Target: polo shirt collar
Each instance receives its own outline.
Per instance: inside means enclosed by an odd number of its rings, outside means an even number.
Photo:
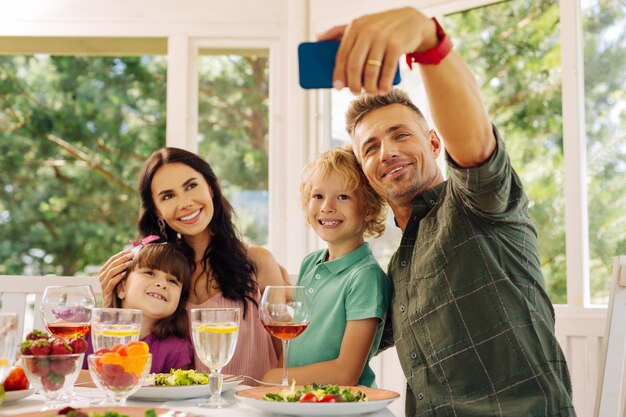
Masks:
[[[328,249],[323,250],[314,264],[318,265],[323,263],[328,270],[335,275],[339,274],[355,264],[363,258],[371,255],[372,253],[368,242],[364,242],[362,245],[345,255],[331,261],[325,262],[324,261],[328,255]]]

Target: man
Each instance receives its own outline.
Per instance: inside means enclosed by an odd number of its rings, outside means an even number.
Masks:
[[[403,233],[402,243],[390,262],[389,273],[396,288],[389,315],[393,332],[386,340],[395,344],[407,381],[407,416],[575,416],[571,400],[571,385],[565,360],[554,334],[554,312],[546,292],[538,256],[536,233],[527,213],[527,198],[506,153],[504,144],[487,116],[476,82],[466,65],[453,50],[440,24],[413,9],[407,8],[361,17],[347,26],[332,29],[320,39],[342,37],[334,75],[335,87],[374,93],[356,98],[346,115],[347,129],[364,173],[375,190],[386,198]],[[441,140],[404,93],[390,88],[397,61],[403,52],[420,65],[435,124],[446,143],[449,178],[446,182],[435,161],[441,150]]]

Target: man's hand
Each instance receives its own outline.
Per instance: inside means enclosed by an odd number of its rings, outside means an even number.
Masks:
[[[319,36],[318,40],[342,39],[337,55],[333,77],[334,87],[338,89],[348,86],[353,93],[359,94],[363,87],[367,93],[385,94],[391,90],[398,62],[402,54],[426,50],[436,45],[438,41],[434,22],[417,10],[407,7],[359,17],[346,26],[338,26],[331,29]]]

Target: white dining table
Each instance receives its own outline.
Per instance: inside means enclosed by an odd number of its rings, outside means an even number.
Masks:
[[[197,405],[204,400],[200,398],[172,401],[150,401],[133,399],[132,397],[127,400],[127,406],[140,406],[158,408],[166,408],[185,412],[197,416],[226,417],[269,417],[277,415],[268,412],[259,410],[241,402],[235,398],[234,393],[239,390],[245,389],[250,387],[244,385],[240,385],[222,394],[226,398],[236,403],[231,407],[220,409],[213,409],[203,408]],[[38,394],[34,394],[30,396],[10,403],[0,405],[0,416],[16,416],[22,414],[41,410],[46,404],[44,397]],[[100,399],[104,399],[104,393],[96,388],[80,387],[75,387],[76,396],[91,398],[94,402]],[[368,417],[395,417],[393,413],[386,407],[384,409],[371,413],[364,414]],[[71,405],[74,407],[88,408],[88,406],[77,403]],[[49,415],[53,416],[55,411],[50,411]]]

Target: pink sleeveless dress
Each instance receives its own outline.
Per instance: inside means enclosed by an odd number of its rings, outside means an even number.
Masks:
[[[190,310],[194,308],[241,308],[241,319],[237,345],[232,359],[222,370],[222,374],[244,375],[260,379],[271,369],[276,368],[278,362],[270,334],[264,328],[259,316],[258,309],[250,300],[246,300],[247,307],[245,320],[243,316],[242,302],[225,299],[221,292],[201,304],[187,303],[186,308],[191,318]],[[203,372],[210,372],[197,356],[194,351],[194,361],[196,369]],[[244,382],[249,385],[257,385],[252,381],[248,379]],[[259,295],[257,291],[256,301],[259,302]]]

